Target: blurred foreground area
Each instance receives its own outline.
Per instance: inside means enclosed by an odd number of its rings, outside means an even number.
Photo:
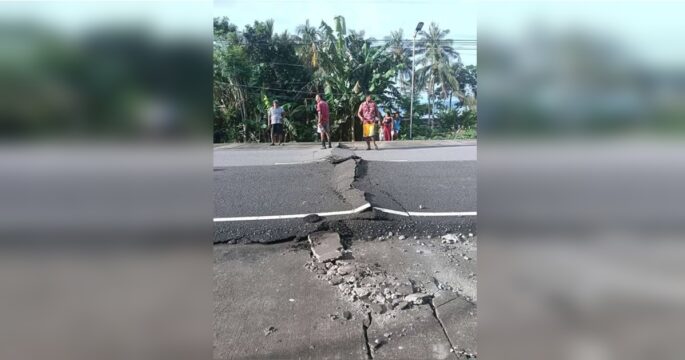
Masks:
[[[0,6],[0,218],[0,289],[0,359],[149,359],[206,358],[211,356],[211,163],[211,3],[107,2],[3,2]]]
[[[486,2],[479,9],[480,132],[479,147],[479,298],[479,357],[490,359],[681,359],[685,353],[682,337],[685,314],[685,266],[682,260],[685,255],[685,192],[681,191],[685,180],[685,52],[677,44],[684,28],[678,17],[685,9],[683,3],[594,2]]]

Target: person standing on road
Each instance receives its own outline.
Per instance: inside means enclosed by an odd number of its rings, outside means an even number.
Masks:
[[[275,138],[279,138],[279,145],[283,145],[283,117],[285,112],[279,105],[278,100],[273,100],[273,106],[269,109],[268,116],[268,124],[271,128],[271,146],[275,146]]]
[[[315,98],[317,103],[316,106],[318,123],[317,124],[321,137],[322,149],[326,149],[326,144],[325,140],[328,139],[328,147],[332,149],[331,143],[330,132],[329,109],[327,102],[323,100],[321,96],[318,93]]]
[[[390,141],[392,140],[393,130],[393,120],[390,111],[387,111],[384,118],[383,118],[384,140],[386,141]]]
[[[393,128],[394,140],[398,140],[399,138],[399,133],[401,124],[401,120],[399,116],[399,112],[395,112],[394,114],[393,121]]]
[[[366,99],[359,107],[357,114],[362,123],[363,133],[363,138],[366,142],[367,146],[367,150],[371,150],[370,143],[373,139],[373,143],[376,150],[379,150],[374,137],[374,129],[375,123],[380,116],[376,103],[373,100],[371,95],[367,93]]]

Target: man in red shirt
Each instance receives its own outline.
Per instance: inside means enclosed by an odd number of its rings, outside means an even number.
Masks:
[[[317,94],[315,98],[317,103],[316,106],[318,122],[317,127],[320,133],[322,144],[322,149],[326,149],[325,139],[328,138],[328,147],[331,148],[330,130],[329,111],[329,107],[326,101],[323,100],[321,96]]]
[[[380,113],[377,107],[370,94],[366,95],[366,101],[361,104],[357,113],[357,115],[362,122],[363,134],[363,138],[367,144],[367,150],[371,150],[370,145],[370,141],[373,140],[374,146],[377,151],[378,147],[375,141],[374,135],[374,125],[377,120],[380,116]]]

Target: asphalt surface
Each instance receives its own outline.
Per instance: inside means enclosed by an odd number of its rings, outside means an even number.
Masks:
[[[452,211],[476,211],[476,161],[450,162],[420,162],[413,163],[373,161],[364,161],[359,168],[359,177],[353,186],[367,193],[367,200],[375,206],[392,209],[410,211],[447,212]]]
[[[477,148],[475,140],[465,140],[461,141],[408,141],[376,142],[380,150],[365,151],[367,145],[363,142],[343,143],[333,143],[334,147],[342,147],[355,151],[356,155],[366,160],[377,161],[413,162],[428,161],[475,161]],[[325,158],[331,154],[331,149],[321,149],[320,143],[289,143],[282,146],[270,146],[266,144],[231,144],[214,146],[214,167],[243,166],[263,166],[293,164],[311,162]]]
[[[325,162],[298,165],[268,166],[253,166],[222,168],[214,168],[215,198],[215,215],[222,217],[235,217],[310,213],[338,211],[350,208],[332,189],[330,183],[331,174],[334,165]]]
[[[234,147],[218,147],[214,149],[214,167],[245,166],[259,166],[284,165],[311,162],[324,158],[331,154],[331,149],[322,150],[320,144],[310,144],[306,145],[296,144],[289,144],[282,146],[272,146],[261,144],[256,146]]]
[[[271,147],[263,145],[233,148],[215,147],[214,194],[215,218],[299,214],[353,210],[364,203],[348,203],[332,186],[333,165],[329,160],[332,149],[318,149],[316,144],[305,145],[301,144]],[[380,151],[357,150],[360,144],[351,144],[349,153],[361,158],[356,167],[356,179],[352,186],[365,192],[370,205],[399,211],[454,212],[476,211],[476,177],[475,144],[443,143],[439,145],[398,143],[379,143]],[[345,241],[379,236],[390,231],[400,232],[409,235],[436,235],[452,232],[475,231],[476,217],[408,217],[388,214],[371,210],[359,214],[328,217],[318,223],[308,223],[300,219],[260,220],[256,221],[215,222],[215,243],[268,243],[306,238],[307,233],[318,230],[331,230],[339,232]]]
[[[381,150],[365,151],[365,144],[354,143],[324,151],[315,144],[290,144],[279,148],[266,145],[224,146],[215,148],[214,187],[215,218],[233,220],[238,217],[306,214],[352,210],[367,203],[373,208],[358,213],[327,216],[311,223],[301,219],[214,221],[214,357],[224,359],[290,358],[301,359],[460,359],[476,351],[476,237],[446,245],[439,236],[448,233],[475,233],[476,217],[435,217],[405,216],[381,212],[373,207],[410,212],[476,212],[476,163],[474,143],[379,143]],[[413,291],[428,294],[429,302],[401,308],[388,303],[380,311],[365,301],[344,294],[344,284],[333,285],[307,265],[312,261],[307,235],[320,230],[336,231],[341,237],[346,261],[378,271],[380,275],[358,274],[370,283],[392,279],[412,285]]]

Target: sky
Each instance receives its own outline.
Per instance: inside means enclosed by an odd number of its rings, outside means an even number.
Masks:
[[[226,16],[241,29],[257,20],[273,19],[276,32],[280,33],[285,30],[294,35],[296,27],[309,19],[311,25],[318,27],[322,20],[333,26],[335,16],[345,16],[347,28],[358,31],[364,30],[366,36],[382,39],[400,28],[404,30],[405,38],[410,39],[418,21],[424,22],[426,27],[434,21],[443,29],[449,29],[448,38],[460,40],[477,40],[476,0],[252,0],[200,0],[196,1],[178,0],[171,1],[153,0],[98,1],[94,0],[22,2],[4,2],[0,1],[0,21],[8,18],[21,21],[28,19],[37,20],[67,34],[85,34],[91,27],[117,25],[127,27],[144,25],[159,34],[174,38],[191,35],[203,37],[211,34],[212,16]],[[457,49],[466,65],[476,64],[476,46],[457,45]]]
[[[273,18],[275,31],[280,33],[285,30],[294,35],[296,27],[309,19],[311,25],[318,27],[322,20],[333,27],[334,17],[341,15],[345,18],[347,29],[357,31],[364,30],[366,36],[381,39],[390,35],[391,31],[403,29],[405,38],[410,39],[418,22],[425,22],[424,30],[433,21],[442,28],[451,30],[447,38],[459,40],[477,40],[476,1],[452,0],[323,0],[316,1],[305,0],[217,0],[214,4],[214,16],[226,16],[241,29],[246,25],[251,24],[256,20],[262,21]],[[467,65],[476,65],[477,60],[475,46],[455,46],[460,53],[463,63]]]

